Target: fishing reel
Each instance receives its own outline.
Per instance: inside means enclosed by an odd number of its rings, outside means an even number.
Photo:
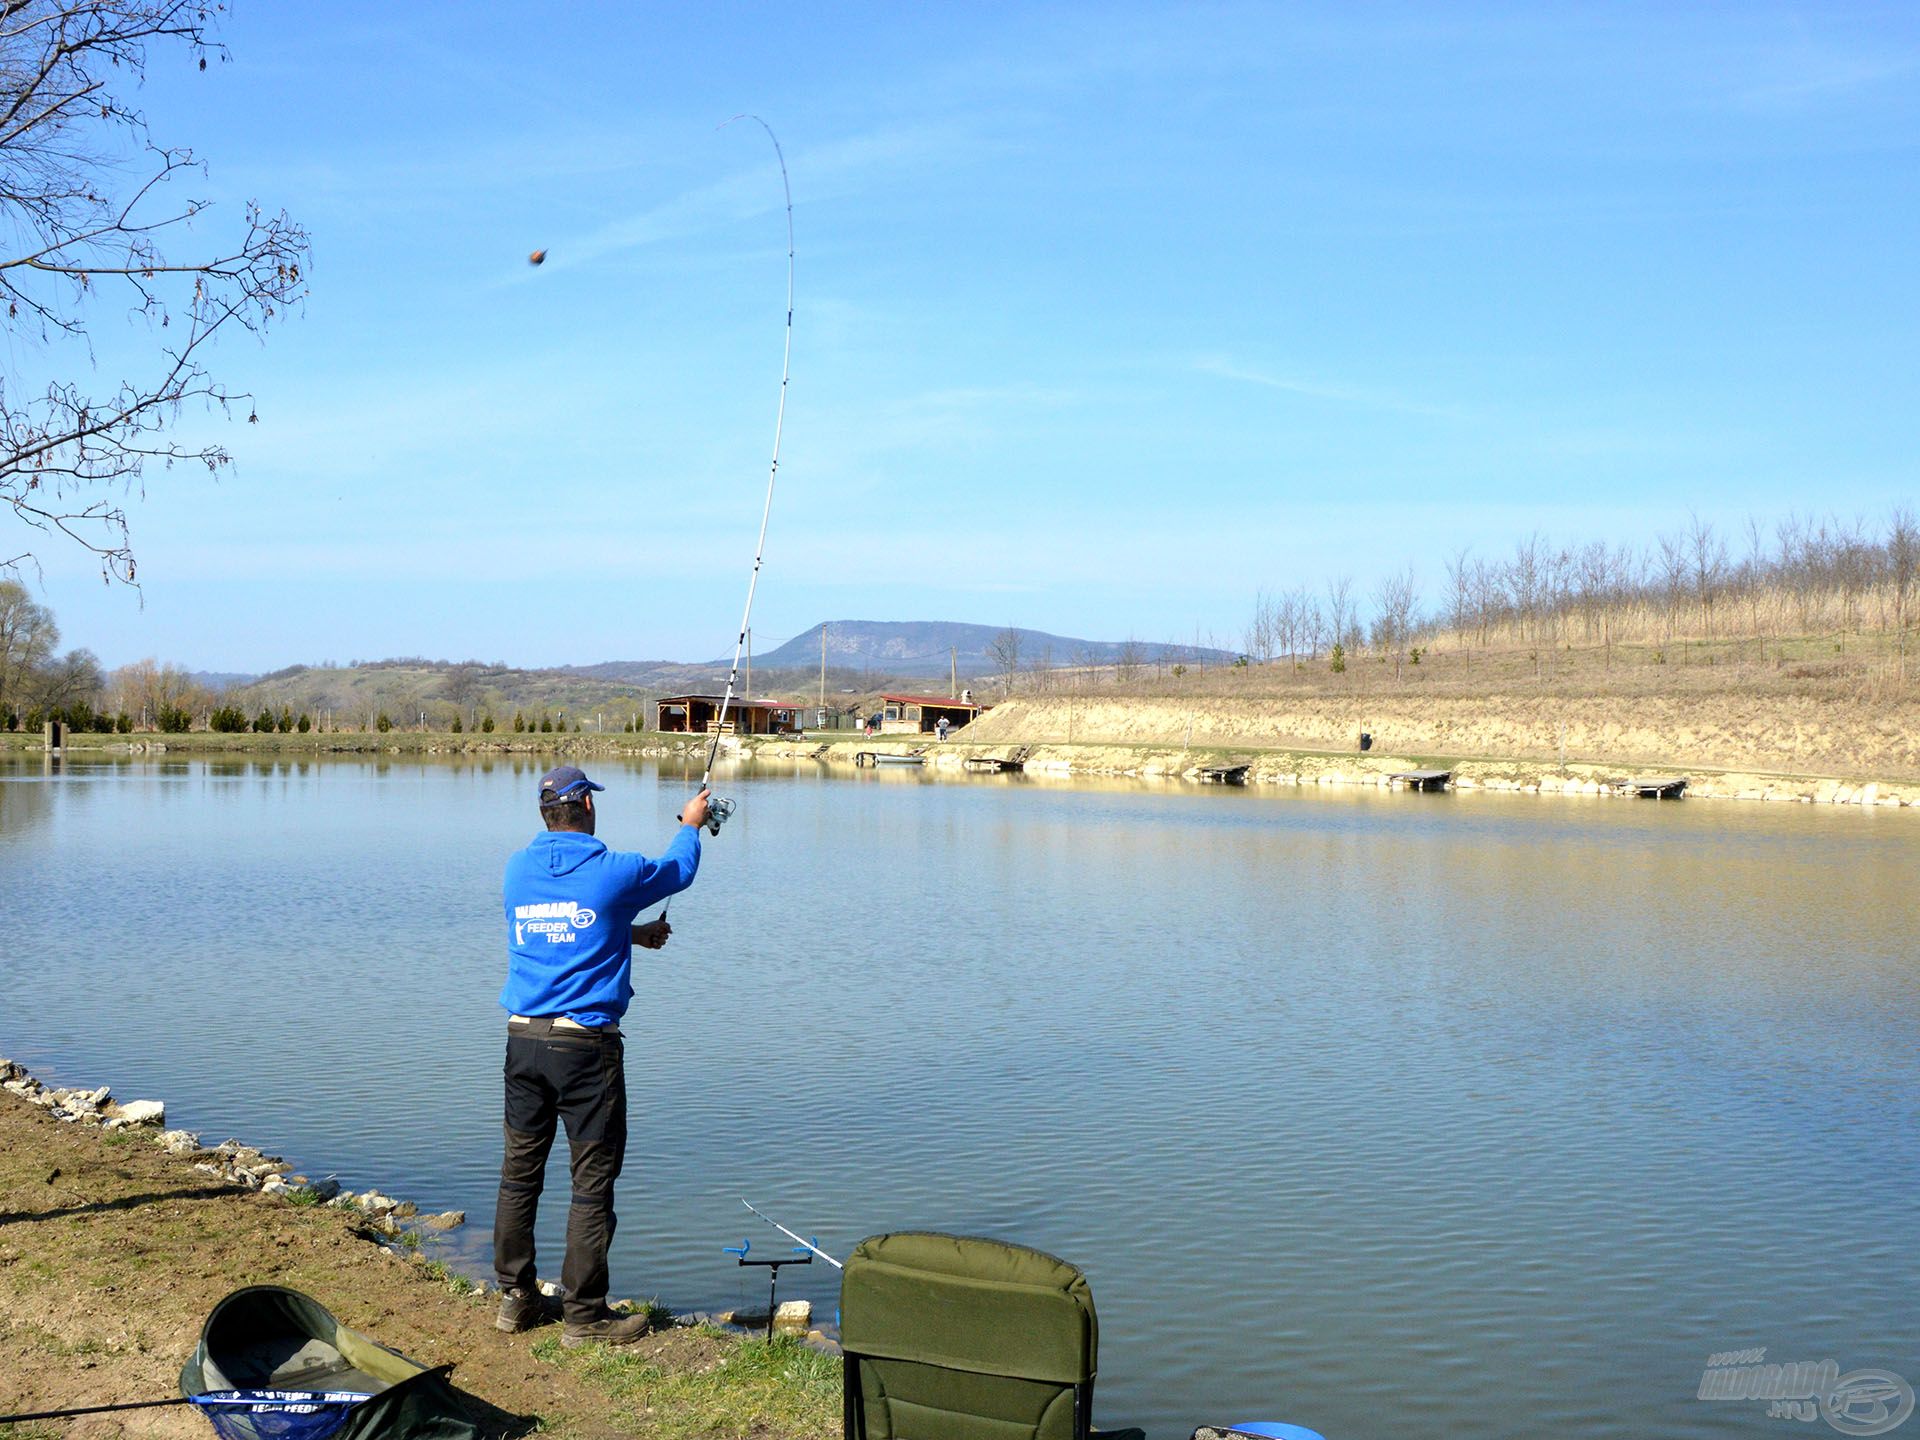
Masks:
[[[714,836],[719,835],[722,826],[735,812],[736,802],[723,797],[708,796],[707,814],[703,827]]]

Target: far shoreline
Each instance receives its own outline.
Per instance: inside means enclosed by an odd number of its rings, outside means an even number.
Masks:
[[[1412,770],[1448,770],[1453,790],[1605,797],[1621,779],[1687,779],[1686,798],[1920,809],[1920,780],[1871,773],[1710,766],[1669,759],[1638,764],[1570,757],[1565,762],[1528,755],[1428,754],[1251,744],[1178,745],[1109,740],[975,739],[957,730],[944,743],[931,734],[864,737],[857,732],[829,731],[811,735],[726,737],[721,756],[736,765],[763,759],[855,769],[863,752],[918,757],[922,773],[958,779],[970,760],[999,760],[1018,753],[1022,770],[1032,778],[1070,782],[1076,778],[1198,783],[1209,769],[1244,766],[1247,786],[1394,786],[1394,776]],[[39,735],[0,733],[0,759],[150,760],[163,757],[266,760],[396,757],[466,761],[556,756],[704,760],[710,737],[664,732],[474,733],[393,731],[70,735],[59,753],[50,755]]]

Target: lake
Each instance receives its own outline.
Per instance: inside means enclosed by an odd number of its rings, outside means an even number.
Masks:
[[[1676,1437],[1808,1433],[1756,1402],[1694,1399],[1709,1353],[1764,1345],[1769,1359],[1880,1368],[1920,1382],[1920,816],[1871,808],[1048,782],[759,765],[717,785],[741,804],[673,913],[669,949],[638,956],[627,1043],[634,1129],[613,1263],[614,1292],[703,1310],[761,1300],[765,1281],[721,1252],[747,1235],[761,1254],[786,1243],[739,1207],[742,1196],[840,1255],[865,1233],[914,1227],[996,1235],[1058,1253],[1088,1271],[1103,1321],[1096,1421],[1183,1440],[1199,1422],[1286,1418],[1340,1440],[1404,1435]],[[0,1050],[49,1079],[167,1100],[170,1124],[257,1144],[306,1170],[471,1215],[451,1253],[483,1272],[499,1155],[503,860],[535,831],[534,781],[545,764],[165,759],[0,765]],[[658,849],[692,784],[678,769],[600,761],[602,836],[618,848]],[[558,1276],[566,1181],[558,1145],[544,1208],[543,1272]],[[831,1317],[835,1272],[818,1265],[780,1283]]]

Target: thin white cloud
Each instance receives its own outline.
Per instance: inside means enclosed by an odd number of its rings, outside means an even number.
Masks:
[[[1286,393],[1359,407],[1422,417],[1457,420],[1469,418],[1469,413],[1460,407],[1415,400],[1394,393],[1268,373],[1219,356],[1200,356],[1191,361],[1191,368],[1196,372]]]

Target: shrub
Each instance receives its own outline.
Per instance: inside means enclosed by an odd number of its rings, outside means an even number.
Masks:
[[[253,730],[257,733],[270,733],[274,728],[274,719],[270,712],[263,707],[253,721]]]
[[[525,731],[527,727],[523,716],[520,712],[516,711],[512,724],[512,729],[514,733],[521,733]]]
[[[276,728],[279,733],[291,733],[294,727],[294,718],[290,710],[284,706],[276,722]]]
[[[307,734],[312,728],[312,723],[309,715],[303,712],[297,719],[295,727],[298,733]]]
[[[114,728],[116,732],[123,735],[131,733],[133,726],[131,717],[126,711],[121,711],[114,717]]]
[[[378,713],[375,724],[375,729],[381,733],[388,733],[393,727],[393,722],[386,713],[383,711]]]
[[[453,734],[459,734],[463,733],[463,725],[460,717],[456,715],[451,722],[450,731]]]
[[[495,728],[495,722],[490,712],[482,717],[481,728],[484,733],[492,733]]]
[[[213,710],[209,716],[209,730],[220,733],[236,733],[243,732],[249,727],[245,717],[237,707],[229,706],[222,706]]]
[[[549,717],[543,715],[539,723],[538,729],[540,733],[552,733],[553,729],[552,723]]]
[[[1424,653],[1423,647],[1416,647],[1411,648],[1409,655],[1410,663],[1416,666],[1420,664]]]
[[[1330,669],[1332,673],[1343,673],[1346,669],[1346,654],[1343,645],[1336,643],[1329,652]]]
[[[158,710],[156,720],[159,729],[164,733],[184,733],[190,729],[193,716],[182,707],[162,705]],[[240,727],[244,729],[244,718]]]

